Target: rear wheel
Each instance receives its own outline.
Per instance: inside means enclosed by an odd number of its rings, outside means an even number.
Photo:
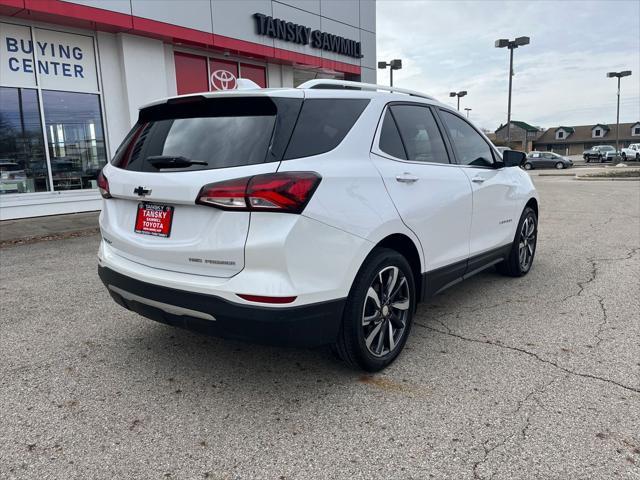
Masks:
[[[599,156],[598,157],[599,163],[603,163],[604,161],[603,156],[601,155]]]
[[[527,170],[531,170],[532,168],[532,167],[531,163],[528,163],[528,162],[524,164],[524,169]]]
[[[561,162],[557,162],[555,166],[556,169],[561,169],[565,168],[563,163]]]
[[[535,254],[537,242],[537,216],[534,210],[530,207],[526,207],[521,216],[513,243],[508,257],[496,266],[499,272],[509,276],[516,277],[524,276],[531,268]]]
[[[379,248],[371,253],[356,276],[345,307],[342,324],[335,347],[336,352],[348,364],[373,372],[381,370],[393,362],[403,349],[411,329],[416,300],[413,273],[406,259],[394,250]]]

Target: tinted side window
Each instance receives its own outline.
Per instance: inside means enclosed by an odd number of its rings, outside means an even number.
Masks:
[[[494,162],[491,149],[487,143],[476,130],[472,128],[468,123],[457,116],[441,109],[441,114],[455,148],[457,156],[458,162],[463,165],[467,165],[485,167],[492,167]]]
[[[406,153],[404,149],[400,135],[394,119],[389,109],[387,109],[383,122],[380,135],[379,146],[380,150],[394,157],[401,159],[407,159]]]
[[[366,99],[308,99],[304,102],[295,128],[284,158],[289,159],[298,158],[321,154],[332,150],[341,142],[352,127],[370,101]]]
[[[447,154],[442,137],[438,128],[436,122],[430,109],[425,107],[408,105],[394,105],[390,109],[397,123],[398,127],[406,152],[408,160],[436,163],[449,163]]]

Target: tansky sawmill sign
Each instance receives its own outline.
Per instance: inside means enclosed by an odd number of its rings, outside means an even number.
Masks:
[[[362,58],[361,47],[361,43],[350,39],[318,30],[313,30],[309,27],[291,22],[275,18],[260,13],[256,13],[252,16],[256,19],[257,34],[302,45],[310,45],[311,47],[344,55],[355,58]]]

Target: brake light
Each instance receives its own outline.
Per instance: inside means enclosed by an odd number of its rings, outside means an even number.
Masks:
[[[279,173],[265,174],[209,184],[202,188],[196,199],[196,203],[226,210],[249,211],[262,211],[292,213],[301,213],[309,201],[320,182],[321,176],[314,172],[283,172]]]
[[[101,170],[99,174],[97,179],[98,187],[100,193],[103,198],[108,199],[113,197],[110,195],[109,184],[107,178],[106,178]]]

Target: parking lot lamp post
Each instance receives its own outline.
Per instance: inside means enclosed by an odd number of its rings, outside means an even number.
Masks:
[[[460,91],[458,92],[450,92],[450,97],[457,97],[457,109],[460,110],[460,98],[467,95],[467,91]]]
[[[623,77],[629,76],[633,73],[630,71],[622,71],[620,72],[608,72],[607,75],[608,78],[617,78],[617,109],[616,132],[616,161],[620,158],[619,135],[619,124],[620,102],[620,79]]]
[[[390,69],[390,86],[393,86],[393,72],[394,70],[398,70],[402,68],[402,60],[400,59],[394,59],[389,62],[381,61],[378,62],[378,68],[381,69],[386,69],[387,65]]]
[[[507,130],[507,143],[510,147],[511,137],[511,130],[510,126],[511,110],[512,87],[513,67],[513,50],[521,46],[527,45],[531,42],[529,37],[524,36],[522,37],[518,37],[511,41],[507,39],[502,39],[496,40],[495,45],[496,48],[508,48],[510,52],[509,77],[508,107]]]
[[[465,108],[464,111],[465,109],[467,118],[469,118],[469,112],[473,109],[471,108]]]

